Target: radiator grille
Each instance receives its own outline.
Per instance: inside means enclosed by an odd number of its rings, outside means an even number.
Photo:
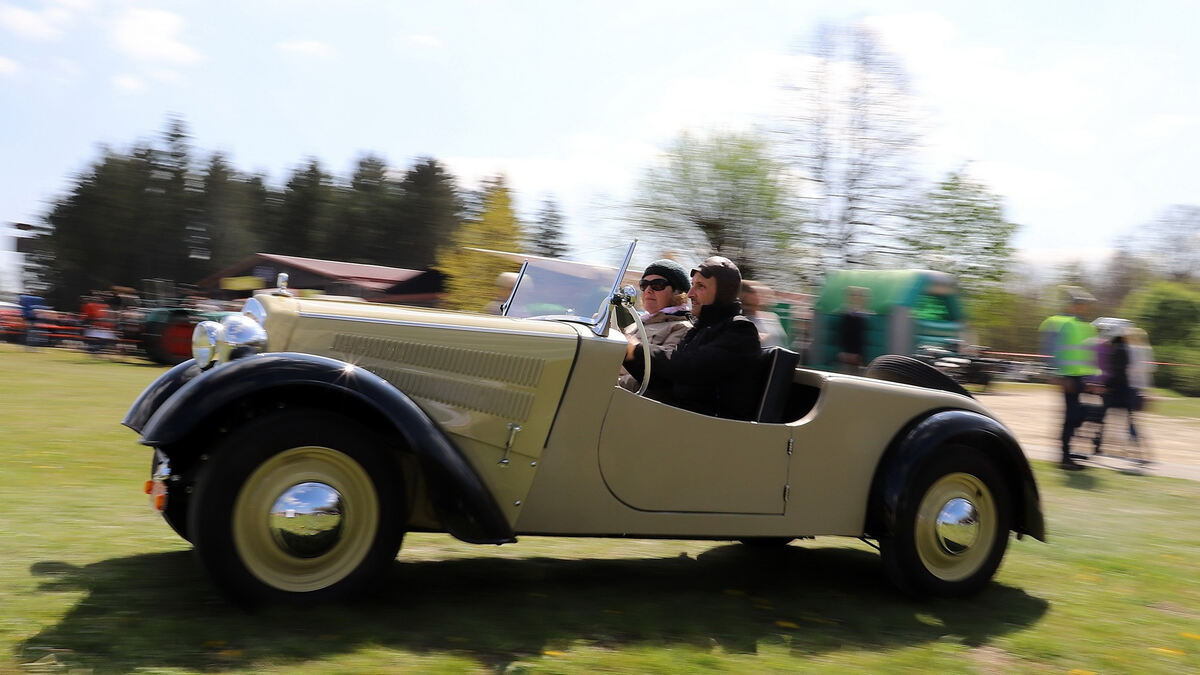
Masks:
[[[332,349],[348,356],[351,361],[385,379],[408,395],[519,421],[528,419],[534,398],[533,391],[515,391],[510,387],[535,388],[541,380],[544,364],[542,359],[480,350],[341,333],[334,336]]]

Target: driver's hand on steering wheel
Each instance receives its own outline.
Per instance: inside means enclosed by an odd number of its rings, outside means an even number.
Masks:
[[[631,360],[640,343],[636,336],[626,334],[627,343],[625,357],[625,361]]]

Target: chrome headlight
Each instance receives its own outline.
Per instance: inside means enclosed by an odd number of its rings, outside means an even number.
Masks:
[[[197,365],[202,369],[210,366],[217,357],[217,346],[221,340],[223,329],[222,325],[212,321],[201,321],[195,326],[192,337],[192,354]]]
[[[241,313],[255,320],[259,325],[264,325],[267,313],[265,308],[257,298],[252,297],[247,299],[242,309]]]
[[[217,360],[223,363],[246,356],[259,353],[265,350],[267,342],[267,334],[262,325],[245,314],[228,316],[221,323],[222,335],[217,344]]]

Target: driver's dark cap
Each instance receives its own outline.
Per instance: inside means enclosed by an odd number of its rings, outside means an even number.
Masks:
[[[715,301],[720,304],[735,301],[739,294],[742,281],[741,273],[737,266],[729,259],[721,256],[713,256],[705,260],[699,265],[691,270],[691,275],[699,274],[706,278],[715,279],[717,283],[717,291]]]
[[[652,274],[663,276],[676,292],[681,292],[685,293],[690,290],[690,279],[681,264],[669,259],[659,259],[647,266],[642,276],[643,278]]]

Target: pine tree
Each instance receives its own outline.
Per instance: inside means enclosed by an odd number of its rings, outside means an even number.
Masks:
[[[547,198],[538,213],[535,225],[531,234],[528,249],[532,254],[559,259],[567,253],[568,248],[564,239],[564,219],[556,202],[551,198]]]

